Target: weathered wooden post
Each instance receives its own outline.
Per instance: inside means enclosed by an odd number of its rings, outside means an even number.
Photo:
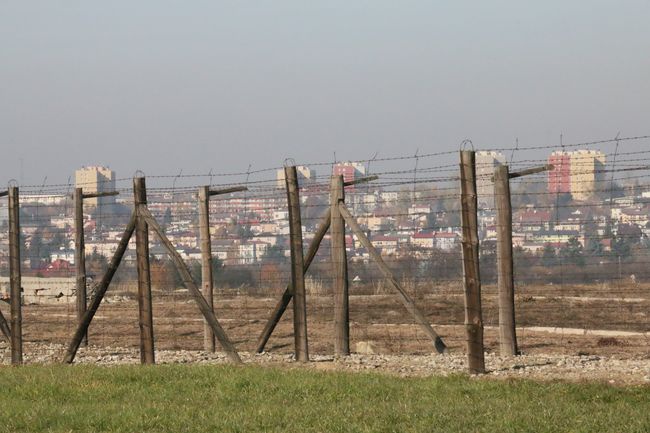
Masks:
[[[241,360],[234,346],[219,323],[214,313],[201,293],[200,287],[194,282],[189,269],[169,239],[168,239],[160,225],[152,215],[145,205],[140,208],[140,216],[145,219],[148,225],[158,237],[167,251],[179,272],[184,284],[194,298],[201,312],[206,320],[211,324],[213,333],[220,343],[229,358],[236,363],[241,363]]]
[[[22,314],[21,260],[20,253],[20,232],[19,209],[19,188],[15,186],[10,186],[8,192],[9,245],[10,263],[10,301],[11,323],[11,352],[12,364],[19,365],[23,362]]]
[[[289,283],[275,307],[271,315],[257,341],[256,348],[257,353],[263,352],[266,344],[293,297],[293,289],[291,283]],[[331,221],[331,209],[327,209],[322,217],[311,242],[304,260],[303,273],[306,273],[317,253],[321,242],[330,227]],[[344,182],[344,186],[349,186],[376,180],[379,176],[374,175],[346,182]]]
[[[75,250],[76,287],[76,306],[78,323],[81,323],[87,307],[86,295],[87,285],[87,281],[85,261],[85,247],[83,217],[83,192],[82,188],[76,188],[73,195],[74,205]],[[87,334],[85,334],[82,341],[81,345],[86,346],[88,342]]]
[[[95,198],[119,195],[117,191],[91,193],[83,194],[83,188],[76,188],[73,194],[74,208],[75,249],[76,288],[76,306],[78,323],[81,323],[87,308],[87,278],[85,260],[85,244],[83,215],[83,200],[87,198]],[[80,345],[85,346],[88,344],[88,337],[86,332]]]
[[[138,177],[134,179],[134,203],[137,214],[135,231],[136,239],[136,250],[138,281],[138,295],[140,338],[141,364],[155,364],[152,304],[149,252],[148,225],[146,220],[141,214],[142,208],[146,209],[147,202],[145,177]]]
[[[515,325],[514,285],[513,266],[512,231],[512,213],[509,180],[509,169],[507,165],[500,165],[495,168],[494,177],[494,190],[496,214],[497,240],[498,293],[499,319],[499,339],[500,355],[505,356],[513,356],[517,354],[517,343]]]
[[[85,313],[75,332],[71,341],[68,346],[63,362],[66,363],[72,363],[91,322],[98,309],[128,246],[128,244],[134,232],[137,218],[137,211],[134,210],[115,252],[103,277],[97,288],[88,308]]]
[[[497,216],[497,250],[498,284],[499,328],[499,342],[501,355],[513,356],[519,353],[517,344],[515,310],[513,253],[512,242],[512,215],[510,185],[510,179],[538,173],[553,169],[553,165],[546,165],[519,171],[511,174],[507,165],[499,165],[495,170],[493,179],[494,185],[495,204]]]
[[[303,362],[309,361],[308,347],[307,326],[306,295],[305,291],[303,245],[300,209],[299,190],[296,167],[294,166],[289,166],[284,168],[288,203],[288,208],[290,227],[291,271],[291,277],[293,293],[293,306],[294,328],[295,352],[296,360]]]
[[[256,348],[256,353],[262,353],[270,337],[293,297],[293,292],[292,283],[289,283],[285,289],[282,296],[276,305],[271,315],[257,341]],[[304,261],[303,273],[306,273],[317,253],[320,245],[327,231],[329,230],[331,219],[330,209],[327,209],[316,231],[306,254]]]
[[[331,177],[330,203],[331,209],[331,227],[330,231],[331,245],[331,257],[333,270],[334,286],[334,306],[335,312],[334,316],[335,328],[335,355],[340,356],[346,356],[350,354],[349,330],[349,295],[347,259],[345,239],[345,224],[342,216],[339,210],[339,203],[344,201],[344,186],[343,176],[340,175]]]
[[[200,243],[202,259],[202,292],[211,310],[214,309],[212,260],[209,218],[209,186],[204,186],[199,188],[198,197]],[[208,352],[215,352],[215,337],[210,325],[204,319],[204,350]]]
[[[11,337],[11,333],[8,322],[0,310],[0,331],[10,345],[11,345],[12,342]],[[0,197],[4,197],[8,195],[8,191],[4,190],[6,191],[0,191]]]
[[[211,310],[214,311],[214,297],[212,261],[209,209],[210,196],[239,192],[248,190],[248,187],[234,187],[217,190],[210,190],[209,186],[204,186],[199,188],[198,195],[199,219],[199,232],[202,261],[202,292]],[[212,327],[208,321],[204,318],[204,350],[208,352],[215,352],[215,336]]]
[[[469,370],[473,374],[485,373],[482,312],[481,301],[481,286],[479,266],[477,207],[476,173],[475,166],[475,152],[462,150],[460,156],[461,210],[462,232],[462,244],[465,297],[465,321]]]

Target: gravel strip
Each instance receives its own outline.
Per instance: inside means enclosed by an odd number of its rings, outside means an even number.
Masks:
[[[500,357],[493,353],[486,353],[487,374],[473,377],[498,379],[523,378],[546,381],[558,380],[576,382],[603,382],[615,385],[650,385],[650,356],[622,357],[615,356],[525,355],[510,357]],[[404,355],[356,354],[336,359],[332,356],[312,355],[310,364],[296,363],[292,355],[269,353],[255,354],[240,352],[243,361],[247,364],[300,368],[359,372],[372,371],[406,377],[444,376],[452,374],[465,374],[467,370],[467,358],[462,352],[442,355]],[[79,350],[74,364],[116,365],[125,364],[138,364],[140,360],[139,351],[135,348],[91,346]],[[157,350],[156,361],[160,364],[216,364],[229,363],[224,353],[210,353],[202,351],[176,350]],[[59,344],[26,343],[24,361],[28,364],[54,364],[62,359],[65,347]],[[3,341],[0,345],[0,360],[7,366],[10,362],[10,350]]]

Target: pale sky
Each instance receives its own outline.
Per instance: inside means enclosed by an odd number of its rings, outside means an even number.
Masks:
[[[521,146],[555,144],[562,132],[566,143],[615,137],[650,134],[650,1],[474,1],[215,1],[16,1],[0,0],[0,185],[13,177],[26,183],[63,182],[81,165],[103,164],[128,177],[138,168],[148,174],[224,172],[278,166],[288,157],[303,162],[349,159],[366,159],[377,153],[382,157],[457,149],[462,139],[469,138],[480,148],[512,146],[518,136]],[[647,146],[647,141],[628,146]]]

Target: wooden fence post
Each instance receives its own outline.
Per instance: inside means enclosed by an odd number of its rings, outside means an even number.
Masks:
[[[19,189],[15,186],[11,186],[8,191],[9,235],[10,273],[10,300],[11,322],[11,361],[13,365],[20,365],[23,361],[22,315],[21,259],[20,254],[20,232],[19,209]]]
[[[6,319],[0,310],[0,330],[2,334],[5,338],[7,342],[11,345],[11,333],[9,325]],[[6,191],[0,191],[0,197],[4,197],[8,195],[8,191],[4,190]]]
[[[477,201],[475,155],[475,151],[460,151],[460,158],[461,208],[463,268],[465,292],[465,321],[469,370],[473,374],[480,374],[485,373],[482,312],[481,301],[481,286],[479,266],[479,252],[477,212]]]
[[[494,171],[494,189],[496,213],[497,241],[498,289],[499,324],[499,337],[500,355],[505,356],[513,356],[518,353],[515,323],[513,260],[512,237],[512,213],[509,180],[510,176],[508,165],[499,165]]]
[[[293,295],[293,290],[290,282],[285,289],[281,298],[276,305],[272,314],[259,337],[257,341],[256,348],[256,353],[262,353],[270,337],[292,299]],[[329,228],[331,223],[331,216],[330,209],[327,209],[314,235],[305,258],[303,270],[305,274],[317,254],[320,244]]]
[[[202,288],[203,295],[209,306],[214,311],[213,282],[211,242],[209,220],[209,197],[210,195],[209,186],[204,186],[199,188],[198,197],[200,243],[202,262]],[[204,350],[208,352],[215,352],[215,336],[209,323],[204,318]]]
[[[290,166],[284,168],[287,193],[290,228],[291,268],[293,295],[293,305],[295,352],[296,360],[303,362],[309,361],[308,347],[307,326],[306,296],[304,278],[304,264],[302,231],[300,209],[299,189],[296,166]]]
[[[136,215],[136,210],[134,210],[115,252],[101,281],[96,291],[91,300],[90,304],[76,330],[64,356],[63,363],[72,363],[81,344],[83,338],[87,333],[88,328],[93,318],[96,313],[118,267],[128,246],[128,244],[134,232],[137,218]]]
[[[146,208],[147,201],[145,177],[138,177],[134,179],[134,203],[137,214],[135,231],[136,239],[136,248],[138,279],[138,295],[139,317],[141,364],[155,364],[152,304],[151,283],[150,271],[148,227],[146,220],[142,217],[140,211],[142,207]]]
[[[214,313],[201,293],[200,288],[194,281],[187,266],[169,239],[168,239],[160,225],[151,214],[145,205],[139,208],[140,217],[146,220],[149,227],[155,232],[165,248],[167,249],[171,259],[174,263],[186,287],[197,303],[200,310],[204,317],[212,326],[213,333],[230,359],[237,364],[242,362],[234,346],[219,323]]]
[[[331,210],[331,227],[330,231],[331,245],[331,257],[333,270],[334,286],[334,306],[335,312],[334,316],[335,328],[335,355],[340,356],[346,356],[350,354],[349,330],[349,295],[347,259],[345,236],[345,224],[342,216],[339,210],[339,203],[344,201],[343,175],[339,175],[331,178],[330,204]]]
[[[256,352],[260,353],[264,351],[265,346],[291,300],[293,296],[293,290],[290,282],[287,286],[281,298],[278,302],[257,341],[256,348]],[[331,209],[327,209],[321,218],[304,260],[303,273],[306,273],[317,253],[319,246],[330,226],[331,222]],[[373,175],[362,178],[344,182],[344,186],[354,185],[377,180],[379,176]]]
[[[84,235],[83,212],[83,192],[82,188],[76,188],[73,195],[74,205],[75,250],[76,287],[76,306],[78,323],[80,323],[85,313],[87,306],[86,296],[87,286],[87,281],[85,261],[85,244]],[[82,346],[88,345],[88,337],[86,333],[82,341]]]

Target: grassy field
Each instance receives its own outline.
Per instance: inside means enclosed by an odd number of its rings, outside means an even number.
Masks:
[[[496,381],[471,379],[463,376],[445,378],[403,379],[377,374],[355,374],[255,367],[162,365],[153,367],[131,366],[107,367],[79,366],[28,366],[20,368],[0,367],[0,432],[331,432],[646,432],[650,431],[650,387],[619,388],[596,384],[539,383],[526,381]]]

